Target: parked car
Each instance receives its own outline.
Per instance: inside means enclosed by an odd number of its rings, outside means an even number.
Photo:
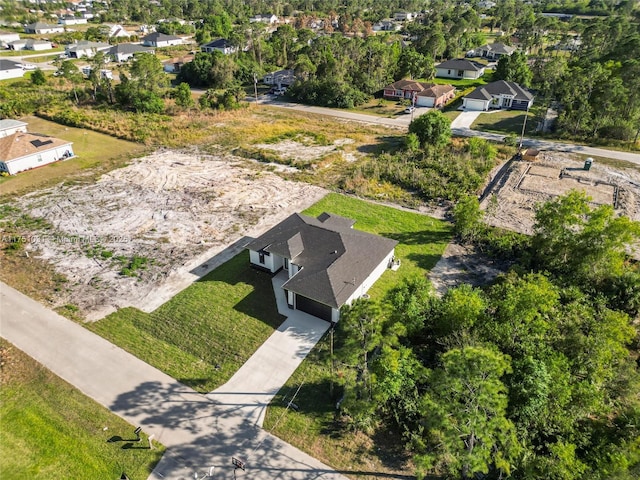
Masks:
[[[23,64],[22,68],[26,71],[31,70],[35,70],[37,69],[36,65],[30,64]]]
[[[275,87],[271,89],[270,92],[271,93],[275,95],[280,96],[284,95],[286,92],[286,88],[284,87]]]
[[[404,111],[405,114],[410,114],[414,112],[415,108],[414,106],[408,106]]]

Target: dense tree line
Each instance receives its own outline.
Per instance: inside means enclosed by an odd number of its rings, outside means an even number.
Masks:
[[[640,269],[624,253],[629,245],[640,240],[640,225],[618,217],[607,207],[591,208],[585,195],[575,192],[539,207],[536,214],[536,233],[524,247],[516,267],[483,290],[465,285],[452,288],[441,299],[433,295],[425,279],[412,279],[396,287],[381,304],[366,300],[356,301],[343,312],[336,337],[339,343],[334,360],[342,379],[344,394],[341,404],[342,419],[354,429],[371,430],[390,424],[402,432],[421,476],[432,473],[450,478],[472,478],[571,479],[637,478],[640,471],[640,373],[638,369],[638,329],[633,320],[640,306]],[[468,234],[479,227],[480,215],[472,202],[467,202],[455,216],[465,224],[459,232]],[[616,291],[603,285],[626,285]]]

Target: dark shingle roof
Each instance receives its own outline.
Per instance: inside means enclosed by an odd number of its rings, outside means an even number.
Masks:
[[[514,99],[519,100],[524,100],[529,101],[533,99],[533,94],[516,83],[503,80],[501,80],[478,87],[465,98],[475,99],[490,100],[493,96],[506,95],[513,95]]]
[[[108,53],[113,55],[118,54],[128,54],[142,52],[154,52],[153,48],[147,47],[142,46],[138,44],[119,44],[112,47],[108,50]]]
[[[216,48],[223,49],[227,48],[231,48],[233,45],[226,39],[221,38],[210,42],[203,45],[203,47]]]
[[[510,46],[503,43],[495,43],[481,47],[483,49],[499,54],[505,55],[509,55],[515,51],[517,47]]]
[[[441,63],[436,66],[436,68],[441,68],[461,70],[472,71],[479,71],[487,67],[486,65],[473,61],[465,59],[452,59]]]
[[[173,35],[169,35],[158,32],[154,32],[146,36],[142,39],[145,42],[159,42],[174,40],[180,40],[180,37],[175,36]]]
[[[289,259],[292,263],[302,268],[283,285],[285,289],[337,309],[341,307],[397,245],[397,241],[353,229],[354,220],[323,212],[317,219],[295,213],[259,237],[248,244],[247,248],[256,251],[263,250]]]

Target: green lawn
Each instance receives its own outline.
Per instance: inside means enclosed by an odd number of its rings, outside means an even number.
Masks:
[[[285,319],[277,312],[270,276],[251,268],[246,250],[187,288],[152,313],[145,313],[134,308],[125,308],[88,327],[105,338],[187,385],[201,392],[209,392],[226,382]]]
[[[513,110],[498,110],[480,114],[470,127],[473,129],[483,131],[507,134],[521,135],[526,112]],[[537,121],[535,113],[529,112],[528,115],[525,134],[530,135],[535,133]]]
[[[392,474],[413,475],[413,470],[407,466],[402,443],[398,437],[388,432],[379,432],[372,438],[337,429],[333,419],[335,399],[330,397],[329,340],[326,336],[314,349],[281,390],[269,407],[264,425],[266,429],[335,468],[345,472],[349,477],[367,479],[385,478]],[[400,243],[396,249],[396,255],[403,262],[397,272],[387,271],[371,290],[372,299],[380,299],[403,278],[426,274],[437,262],[451,238],[451,227],[448,223],[412,212],[395,209],[336,194],[330,194],[303,213],[314,216],[325,211],[356,219],[355,228],[397,239]],[[301,384],[303,386],[294,400],[300,411],[284,410],[284,397],[291,398]]]
[[[144,147],[138,144],[93,131],[79,128],[69,127],[37,117],[31,116],[19,119],[29,124],[27,128],[29,132],[47,135],[73,142],[73,149],[76,157],[69,160],[54,163],[9,177],[0,177],[0,194],[22,193],[39,189],[62,181],[86,169],[110,162],[125,160],[144,151]]]
[[[153,451],[146,448],[125,448],[126,442],[107,442],[111,437],[132,438],[134,427],[118,417],[77,390],[4,340],[0,338],[0,353],[3,361],[0,395],[0,470],[3,479],[22,480],[37,478],[76,479],[118,479],[124,471],[131,480],[145,480],[162,456],[165,447],[155,442]],[[148,446],[147,438],[143,433],[140,446]]]

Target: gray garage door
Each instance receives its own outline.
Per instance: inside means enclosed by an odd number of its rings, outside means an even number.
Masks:
[[[331,321],[331,317],[332,311],[331,307],[325,305],[303,296],[296,295],[296,307],[297,309],[309,314],[327,321]]]

